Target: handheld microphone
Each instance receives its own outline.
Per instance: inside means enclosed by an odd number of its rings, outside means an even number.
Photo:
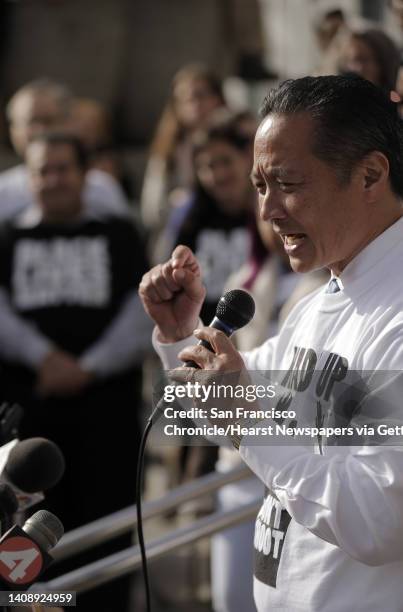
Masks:
[[[234,332],[248,324],[253,318],[255,311],[255,303],[253,297],[245,291],[240,289],[235,289],[227,292],[221,297],[217,305],[215,316],[209,326],[224,332],[227,337],[230,337]],[[162,396],[157,403],[148,421],[153,425],[158,414],[163,414],[164,410],[165,402],[164,396]],[[214,351],[210,343],[204,340],[200,340],[198,344],[203,346],[212,352]],[[183,364],[187,367],[191,367],[196,369],[200,369],[198,365],[192,361],[188,361]]]
[[[6,462],[0,477],[0,481],[10,485],[18,498],[20,512],[43,500],[42,491],[49,489],[59,482],[65,470],[65,463],[63,455],[58,446],[49,440],[38,437],[16,442],[10,443],[11,449],[8,453]]]
[[[221,297],[217,305],[215,316],[209,326],[224,332],[227,337],[230,337],[234,332],[248,324],[253,318],[255,311],[255,303],[253,297],[245,291],[240,289],[235,289],[227,292]],[[158,401],[149,419],[150,424],[153,425],[158,414],[163,414],[165,403],[164,395]],[[203,346],[212,352],[214,351],[210,343],[204,340],[200,340],[198,344]],[[187,367],[191,367],[196,369],[200,369],[198,365],[192,361],[188,361],[183,364]]]
[[[244,290],[236,289],[227,292],[221,297],[217,305],[215,316],[209,326],[219,330],[229,337],[237,330],[243,327],[251,321],[255,313],[255,303],[251,295]],[[205,340],[200,340],[198,344],[203,346],[212,352],[214,352],[209,342]],[[187,361],[184,365],[188,367],[200,368],[194,361]]]
[[[35,582],[52,561],[49,551],[53,548],[63,535],[64,528],[60,520],[53,514],[45,510],[40,510],[27,520],[22,529],[15,524],[0,540],[0,582],[4,590],[25,590]]]

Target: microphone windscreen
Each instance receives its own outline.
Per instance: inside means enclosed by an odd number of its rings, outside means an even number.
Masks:
[[[10,516],[17,512],[18,508],[18,501],[16,496],[14,492],[10,486],[5,483],[0,483],[0,516]]]
[[[47,439],[46,438],[32,438],[18,442],[11,450],[8,459],[5,469],[5,473],[11,482],[13,484],[26,493],[33,493],[46,490],[57,484],[63,475],[65,468],[65,461],[62,452],[56,444]]]
[[[54,547],[63,535],[64,533],[64,527],[60,520],[52,513],[46,510],[39,510],[26,521],[23,527],[24,532],[31,537],[41,548],[47,552]]]
[[[251,295],[245,291],[239,289],[235,289],[227,292],[221,297],[217,305],[216,314],[217,318],[230,327],[234,329],[239,329],[246,325],[253,317],[255,313],[255,303]]]

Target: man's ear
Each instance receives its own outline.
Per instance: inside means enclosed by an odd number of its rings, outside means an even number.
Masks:
[[[378,151],[373,151],[364,158],[361,165],[360,164],[364,189],[368,192],[373,192],[374,195],[377,195],[378,191],[381,187],[383,190],[389,179],[390,169],[388,160],[384,154]]]

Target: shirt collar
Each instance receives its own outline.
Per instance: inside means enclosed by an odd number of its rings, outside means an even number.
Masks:
[[[370,273],[372,274],[375,268],[383,265],[384,258],[399,244],[401,245],[403,237],[403,215],[394,224],[389,227],[366,246],[346,267],[340,275],[340,280],[345,288],[366,276]]]

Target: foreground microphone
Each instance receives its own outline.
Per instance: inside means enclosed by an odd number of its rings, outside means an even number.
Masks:
[[[245,291],[239,289],[235,289],[227,292],[221,297],[217,305],[215,316],[209,326],[219,330],[229,337],[236,331],[249,323],[255,314],[255,304],[251,295]],[[212,352],[214,352],[209,342],[202,340],[198,344],[203,346]],[[200,368],[194,361],[187,361],[184,365],[188,367]]]
[[[54,548],[63,535],[64,533],[64,527],[60,520],[52,513],[46,510],[39,510],[26,521],[23,527],[23,531],[29,536],[47,553],[53,548]]]
[[[27,520],[22,529],[16,525],[9,530],[0,540],[0,583],[2,590],[24,590],[36,581],[41,574],[52,561],[52,557],[47,553],[57,544],[64,532],[63,525],[55,515],[45,510],[40,510]]]
[[[7,478],[18,487],[24,491],[30,493],[42,490],[46,490],[58,483],[64,472],[65,466],[65,462],[62,452],[56,444],[44,438],[37,437],[18,442],[11,450],[8,459],[4,472]]]
[[[17,442],[9,452],[6,465],[0,477],[0,481],[4,482],[12,487],[18,498],[20,511],[25,510],[43,499],[42,491],[51,488],[59,482],[65,470],[65,463],[63,455],[58,446],[49,440],[37,437]]]

